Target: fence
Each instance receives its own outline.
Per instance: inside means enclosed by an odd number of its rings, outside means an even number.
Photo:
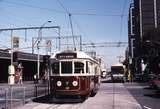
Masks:
[[[8,85],[4,86],[0,86],[0,109],[12,109],[18,106],[23,105],[27,102],[34,99],[35,98],[47,95],[48,93],[48,85],[46,84],[29,84],[27,85],[16,85],[6,86]]]

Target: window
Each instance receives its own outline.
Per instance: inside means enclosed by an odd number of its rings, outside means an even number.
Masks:
[[[74,65],[74,73],[84,73],[84,63],[79,62],[75,62]]]
[[[88,62],[86,62],[86,73],[89,73]]]
[[[53,63],[52,66],[52,70],[53,74],[59,74],[59,62],[55,62],[57,63]]]
[[[71,74],[72,72],[72,62],[61,62],[61,73],[64,74]]]

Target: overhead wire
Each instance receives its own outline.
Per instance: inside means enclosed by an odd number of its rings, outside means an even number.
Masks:
[[[97,16],[110,17],[121,17],[121,14],[103,14],[91,13],[73,13],[71,14],[78,15],[91,16]]]
[[[10,20],[16,21],[20,23],[30,25],[30,24],[25,21],[27,20],[22,20],[22,18],[16,17],[18,16],[14,14],[6,10],[5,9],[5,13],[4,17],[9,19]],[[19,26],[17,24],[13,26]],[[9,14],[6,14],[7,13]],[[13,25],[13,24],[12,23],[12,25]]]
[[[59,1],[61,0],[57,0],[57,1],[60,5],[65,11],[65,13],[70,14],[70,12],[66,9],[62,3],[62,2]]]
[[[123,25],[123,20],[126,6],[127,2],[127,0],[124,0],[123,7],[122,8],[122,12],[120,18],[120,39],[122,37]]]
[[[90,13],[71,13],[67,10],[68,9],[64,7],[64,5],[59,1],[61,0],[57,0],[61,6],[65,11],[61,11],[47,8],[45,8],[37,6],[24,3],[20,3],[11,1],[4,0],[6,1],[3,1],[3,2],[14,5],[22,5],[28,7],[40,9],[50,11],[54,11],[58,13],[66,14],[67,12],[67,14],[76,15],[81,15],[94,16],[98,16],[111,17],[109,16],[114,17],[121,17],[123,20],[123,18],[125,15],[124,14],[120,15],[116,14],[118,15],[114,14],[116,15],[112,14],[104,14]],[[120,33],[120,37],[122,34],[122,28],[121,28],[123,25],[121,20],[121,26],[120,29],[121,27]],[[123,9],[122,13],[124,13],[125,5],[123,5]],[[125,1],[126,3],[126,0]]]
[[[46,8],[44,7],[40,7],[35,5],[31,5],[29,4],[16,2],[10,1],[4,0],[6,1],[1,1],[1,2],[14,5],[23,6],[30,7],[31,8],[35,8],[43,10],[45,10],[53,12],[54,11],[55,12],[64,14],[65,12],[59,10]]]
[[[73,21],[76,26],[77,24],[77,27],[81,33],[82,33],[85,38],[87,38],[87,36],[85,32],[83,31],[81,27],[73,15]],[[90,40],[87,40],[91,43],[94,43]],[[79,46],[82,46],[82,50],[83,48],[83,46],[81,45]],[[79,41],[79,43],[80,43],[80,42]]]
[[[57,1],[65,11],[66,12],[54,9],[47,8],[34,5],[31,5],[26,3],[22,3],[10,1],[4,0],[6,1],[0,1],[7,4],[9,4],[16,5],[30,7],[30,8],[34,8],[44,10],[54,12],[52,11],[59,13],[64,14],[68,13],[66,14],[79,15],[94,16],[102,16],[106,17],[104,16],[109,17],[119,17],[122,15],[120,14],[105,14],[91,13],[76,12],[74,13],[75,12],[72,13],[68,11],[60,1],[61,0],[57,0]],[[122,16],[126,16],[128,15],[124,15]]]
[[[74,36],[73,26],[72,21],[72,14],[66,9],[62,3],[62,2],[59,1],[61,0],[57,0],[57,1],[64,10],[65,10],[66,14],[68,14],[69,18],[70,25],[71,29],[72,36],[73,38],[74,50],[76,50],[76,48]]]

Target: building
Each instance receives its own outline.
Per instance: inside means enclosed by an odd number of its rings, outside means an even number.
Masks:
[[[142,73],[141,64],[142,60],[145,60],[144,57],[147,56],[149,57],[150,54],[148,53],[152,52],[156,55],[151,55],[154,56],[152,57],[157,56],[157,54],[160,50],[160,49],[156,49],[158,47],[153,45],[155,45],[154,41],[155,42],[157,42],[158,36],[159,35],[153,35],[148,33],[151,31],[153,32],[156,28],[159,32],[160,24],[160,0],[134,0],[132,4],[130,5],[128,19],[128,38],[129,46],[128,57],[130,68],[134,74],[138,73]],[[156,48],[155,49],[154,51],[148,48],[150,47],[150,46],[152,42],[152,48]],[[156,40],[151,40],[154,39]]]

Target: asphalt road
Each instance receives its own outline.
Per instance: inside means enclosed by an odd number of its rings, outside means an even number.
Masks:
[[[148,83],[125,83],[124,85],[129,92],[134,98],[141,106],[142,107],[144,108],[142,109],[160,109],[160,92],[158,92],[154,89],[149,88]]]

